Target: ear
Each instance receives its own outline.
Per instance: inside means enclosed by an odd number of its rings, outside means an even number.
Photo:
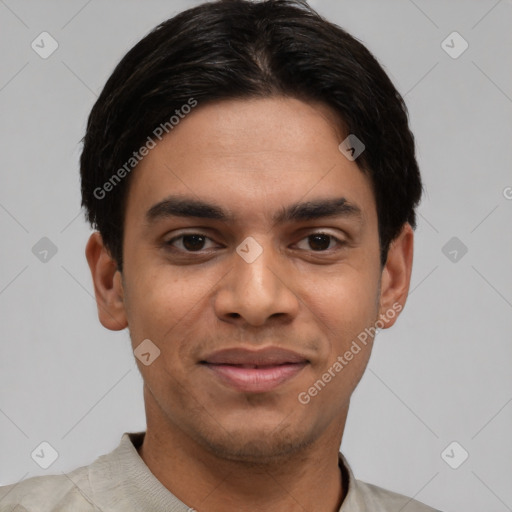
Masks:
[[[127,327],[128,323],[126,317],[123,297],[124,295],[121,273],[117,270],[117,264],[104,245],[101,236],[99,232],[94,232],[90,237],[87,244],[85,253],[92,276],[98,311],[99,320],[104,327],[110,330],[121,330]]]
[[[409,289],[412,269],[413,256],[414,234],[413,230],[409,223],[405,223],[399,235],[391,244],[388,253],[387,260],[382,272],[381,279],[381,288],[379,310],[379,319],[384,324],[384,328],[388,328],[392,326],[405,305]]]

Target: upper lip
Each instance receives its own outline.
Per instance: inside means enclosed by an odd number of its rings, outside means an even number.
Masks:
[[[215,364],[238,365],[277,365],[289,363],[295,364],[308,362],[307,358],[293,351],[277,347],[268,347],[268,348],[257,350],[252,350],[241,348],[234,348],[221,350],[213,353],[201,360],[202,363]]]

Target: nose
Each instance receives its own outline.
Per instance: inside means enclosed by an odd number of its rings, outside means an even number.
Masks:
[[[216,295],[214,305],[217,317],[230,323],[247,324],[254,326],[260,326],[278,319],[282,322],[289,322],[296,316],[299,309],[299,301],[293,290],[293,282],[290,282],[291,273],[285,269],[286,265],[270,246],[262,247],[263,251],[254,261],[248,262],[237,253],[233,253],[233,264],[232,268],[221,282],[221,286]]]

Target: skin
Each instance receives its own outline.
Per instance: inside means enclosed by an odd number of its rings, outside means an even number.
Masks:
[[[337,149],[346,136],[333,112],[325,106],[287,98],[276,97],[250,100],[230,100],[197,107],[144,158],[132,175],[125,214],[122,276],[96,232],[89,238],[86,254],[93,278],[100,322],[110,330],[129,328],[133,349],[149,338],[162,352],[148,367],[136,360],[143,377],[147,432],[139,454],[156,477],[183,502],[199,511],[337,511],[347,491],[338,467],[338,455],[351,395],[366,369],[372,346],[371,341],[307,404],[299,403],[298,394],[308,390],[348,349],[354,339],[396,305],[404,306],[409,288],[413,253],[413,231],[407,223],[391,246],[385,267],[380,266],[376,202],[367,176]],[[241,392],[223,383],[199,361],[216,350],[237,347],[257,349],[273,346],[288,348],[306,357],[309,363],[290,380],[266,393]],[[172,216],[147,223],[147,210],[171,195],[214,203],[234,216],[228,221]],[[277,223],[271,217],[289,204],[341,197],[359,207],[360,214]],[[241,258],[235,249],[249,236],[255,239],[264,251],[252,264]],[[191,251],[184,238],[168,243],[175,237],[194,232],[208,237],[199,251]],[[318,232],[329,234],[321,251],[308,237]],[[384,325],[389,328],[399,315],[393,315]]]

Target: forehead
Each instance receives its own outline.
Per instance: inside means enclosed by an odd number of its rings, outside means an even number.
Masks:
[[[255,218],[274,213],[286,203],[295,203],[321,197],[342,197],[359,206],[365,215],[374,213],[375,207],[369,179],[353,161],[349,161],[337,148],[346,135],[343,131],[341,121],[326,105],[306,103],[294,98],[273,98],[242,100],[226,100],[197,107],[189,114],[145,156],[133,172],[127,203],[127,216],[131,214],[141,217],[154,205],[169,195],[182,195],[225,205],[227,211],[251,214]]]

